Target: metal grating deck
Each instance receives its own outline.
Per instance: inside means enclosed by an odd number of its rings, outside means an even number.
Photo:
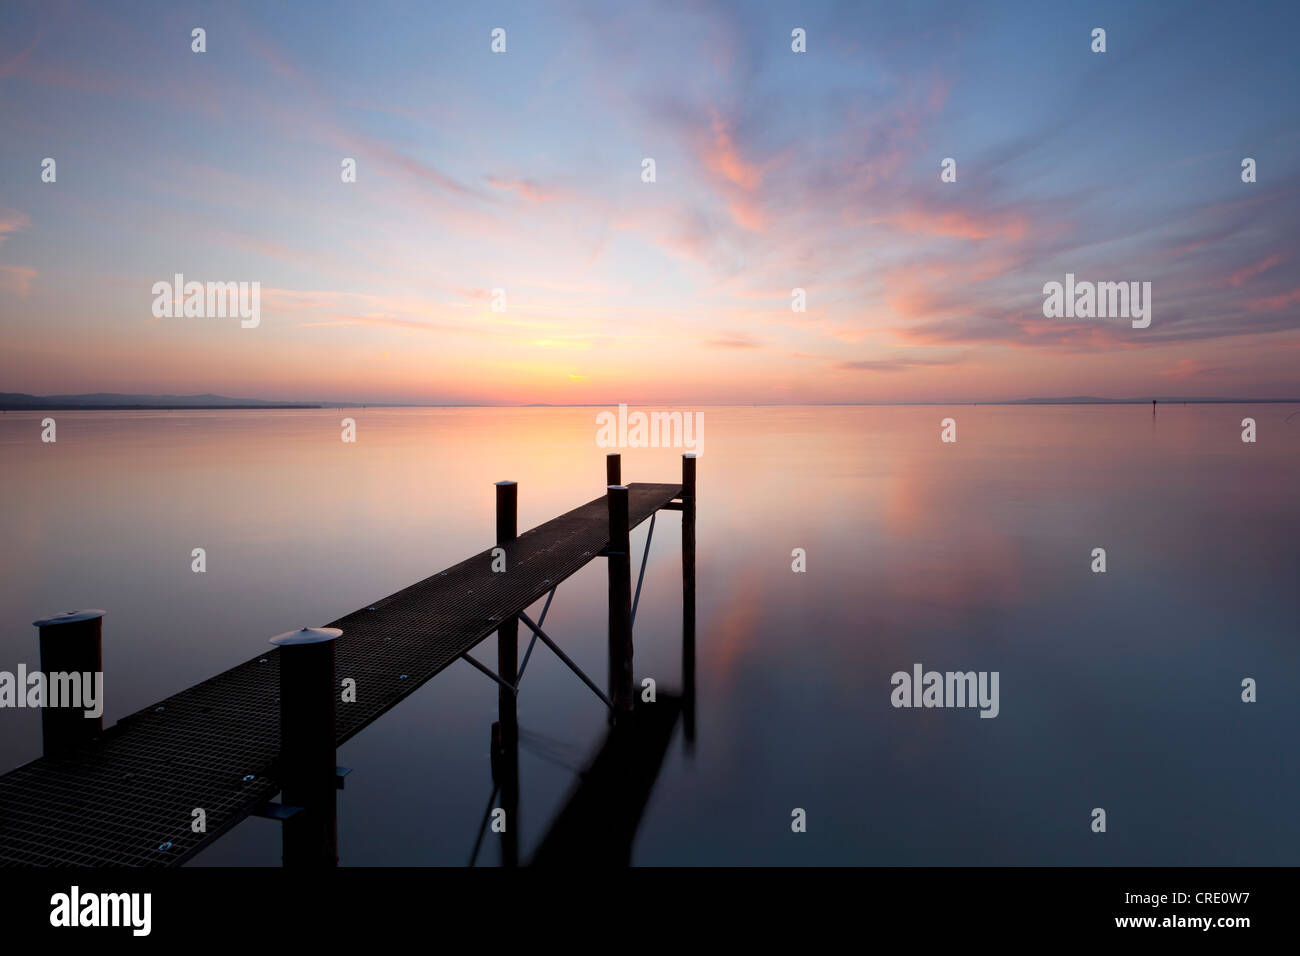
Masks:
[[[256,804],[271,799],[281,788],[271,775],[279,743],[279,648],[269,648],[266,653],[120,720],[93,744],[59,756],[39,758],[0,777],[0,865],[167,866],[182,863],[245,818]],[[608,543],[607,502],[603,496],[526,532],[505,546],[507,572],[491,572],[491,549],[329,624],[344,631],[336,646],[336,677],[357,680],[357,701],[337,707],[336,740],[341,745],[496,630],[499,621],[519,613],[596,557]],[[633,528],[681,494],[681,485],[638,483],[629,485],[629,525]],[[198,806],[206,811],[207,833],[191,833],[191,812]]]

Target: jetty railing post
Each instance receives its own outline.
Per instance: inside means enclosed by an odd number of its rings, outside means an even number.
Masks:
[[[502,836],[502,865],[512,867],[518,865],[519,803],[519,770],[517,700],[515,693],[498,685],[498,707],[500,724],[498,766],[500,770],[500,785],[506,828]],[[515,481],[496,482],[496,544],[501,547],[518,537],[518,487]],[[513,616],[502,621],[498,629],[498,675],[512,686],[518,684],[518,616]]]
[[[620,453],[608,453],[606,464],[606,482],[607,486],[622,486],[621,473],[621,457]]]
[[[613,705],[613,712],[630,711],[634,708],[633,679],[633,641],[631,615],[631,583],[628,487],[619,485],[607,487],[609,538],[607,560],[609,609],[608,624],[609,662],[609,697]]]
[[[102,694],[102,619],[105,612],[99,608],[67,612],[34,622],[39,629],[40,668],[47,680],[47,695],[55,673],[76,674],[82,689],[82,703],[86,702],[88,692]],[[47,706],[52,702],[47,699],[42,710],[43,754],[50,756],[91,740],[103,731],[102,701],[96,701],[102,712],[96,719],[84,715],[89,706]],[[19,693],[26,693],[26,688],[19,688]]]
[[[697,458],[695,454],[684,454],[682,460],[682,569],[683,591],[683,632],[682,655],[684,732],[688,750],[693,748],[695,740],[695,720],[696,674],[695,659],[696,621],[695,598],[696,591],[695,558],[696,491],[696,474]]]
[[[280,745],[279,768],[283,804],[301,809],[283,822],[283,866],[296,869],[333,867],[338,865],[337,821],[337,776],[335,734],[335,641],[342,633],[338,628],[305,628],[272,637],[269,642],[279,647],[280,689]]]

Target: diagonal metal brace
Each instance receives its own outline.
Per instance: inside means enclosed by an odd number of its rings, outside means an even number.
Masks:
[[[533,631],[535,635],[543,641],[601,700],[608,708],[613,709],[613,704],[609,699],[589,677],[542,631],[540,627],[531,620],[526,613],[520,612],[519,617],[521,621]]]
[[[651,519],[640,569],[634,598],[630,614],[629,627],[633,626],[635,619],[649,552],[654,530],[657,513],[652,513]]]
[[[459,656],[479,670],[509,690],[514,694],[518,695],[518,687],[506,681],[496,673],[473,657],[466,651]]]
[[[536,634],[533,634],[517,674],[516,682],[521,684],[522,678],[534,647],[537,640]],[[540,616],[538,624],[539,628],[543,625],[552,600],[556,592],[556,588],[552,588],[548,595]]]

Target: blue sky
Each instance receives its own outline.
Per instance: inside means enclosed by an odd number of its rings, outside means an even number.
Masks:
[[[1296,396],[1300,291],[1297,176],[1297,3],[528,4],[90,4],[10,2],[0,14],[0,286],[0,391],[215,392],[291,399],[606,402],[983,400],[1050,394]],[[1042,286],[1071,272],[1092,281],[1152,281],[1153,324],[1044,319]],[[255,330],[218,319],[156,319],[149,287],[179,272],[189,279],[260,282],[262,322]],[[357,183],[339,181],[342,158],[357,159]],[[939,182],[942,158],[957,159],[957,182]],[[40,182],[41,159],[57,159],[57,183]],[[190,51],[192,27],[207,30],[207,52]],[[507,52],[490,52],[492,28],[507,30]],[[1258,182],[1241,182],[1240,161],[1257,160]],[[791,52],[792,28],[807,30],[807,53]],[[1107,52],[1090,51],[1092,28],[1106,29]],[[642,158],[655,158],[656,182],[641,182]],[[793,288],[806,290],[807,312],[791,311]],[[494,288],[508,293],[506,312],[490,309]]]

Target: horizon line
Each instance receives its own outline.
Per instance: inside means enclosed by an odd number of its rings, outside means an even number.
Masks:
[[[1052,405],[1243,404],[1300,404],[1300,398],[1260,398],[1169,396],[1111,398],[1100,396],[1033,397],[1010,399],[931,399],[900,401],[818,402],[809,401],[665,402],[489,402],[276,400],[235,398],[209,393],[190,395],[157,395],[103,392],[42,396],[0,392],[0,411],[85,410],[222,410],[249,409],[277,410],[339,408],[518,408],[713,407],[864,407],[970,405]],[[110,400],[99,402],[92,400],[101,396]]]

